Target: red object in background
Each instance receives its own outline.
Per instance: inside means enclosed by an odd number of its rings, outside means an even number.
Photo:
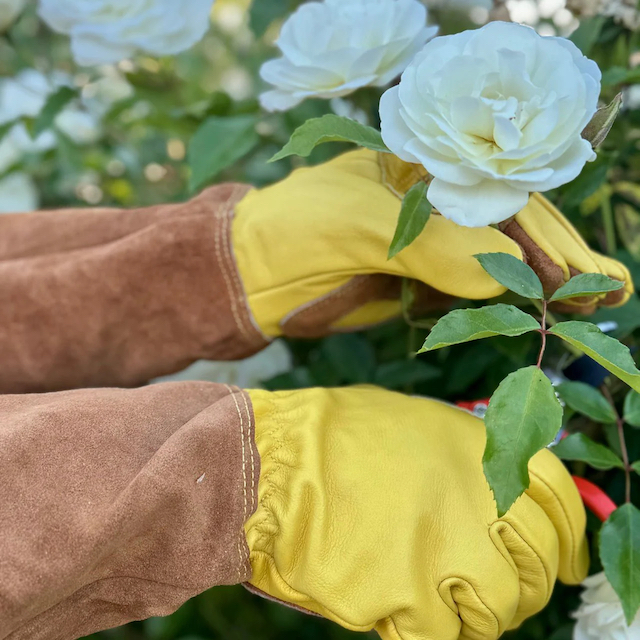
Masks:
[[[457,406],[469,412],[478,417],[483,418],[486,412],[487,408],[489,404],[489,399],[483,399],[474,401],[466,402],[457,402]]]
[[[573,479],[585,505],[591,512],[603,522],[607,520],[612,513],[617,509],[616,505],[603,490],[587,480],[574,476]],[[489,403],[489,399],[485,399],[469,402],[458,402],[457,406],[468,411],[477,416],[483,418]],[[564,433],[562,439],[569,434]]]
[[[574,476],[573,478],[578,488],[580,494],[587,508],[597,517],[603,522],[608,519],[611,514],[617,509],[616,505],[604,491],[586,479]]]

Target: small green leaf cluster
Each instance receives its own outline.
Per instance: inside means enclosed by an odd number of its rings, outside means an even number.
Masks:
[[[512,305],[497,304],[480,308],[454,310],[439,320],[425,341],[421,353],[494,336],[516,337],[531,332],[540,332],[543,344],[537,366],[529,366],[513,372],[501,383],[491,399],[485,418],[487,441],[483,459],[484,472],[495,498],[499,515],[503,516],[529,486],[529,460],[554,440],[563,426],[563,409],[558,395],[568,408],[598,423],[624,425],[613,404],[595,388],[579,382],[565,382],[555,388],[540,367],[547,336],[556,336],[572,347],[588,355],[607,370],[632,388],[625,401],[624,422],[640,427],[640,373],[627,347],[589,322],[565,321],[546,328],[546,315],[548,303],[586,296],[602,295],[621,288],[624,284],[601,274],[579,274],[550,296],[546,296],[539,278],[528,265],[508,254],[495,253],[476,256],[483,268],[503,286],[525,298],[541,302],[543,310],[542,321]],[[600,555],[609,580],[620,597],[629,623],[640,607],[640,558],[633,554],[640,545],[640,512],[629,503],[615,512],[603,526],[600,541]],[[552,449],[561,459],[585,463],[599,470],[622,469],[629,473],[629,469],[640,471],[640,462],[630,465],[611,449],[596,442],[583,433],[573,433]]]
[[[633,505],[628,503],[615,511],[603,525],[599,540],[599,551],[602,563],[609,581],[619,595],[627,621],[630,625],[640,607],[640,561],[637,557],[637,550],[640,543],[640,511]],[[563,382],[556,390],[570,409],[589,418],[595,422],[606,424],[618,423],[620,429],[624,423],[640,429],[640,394],[632,389],[625,398],[623,416],[619,417],[615,408],[599,391],[588,385],[576,382]],[[598,470],[625,469],[624,461],[611,449],[595,442],[583,433],[573,433],[552,449],[562,460],[582,462]],[[640,473],[640,461],[636,461],[629,466],[635,473]]]

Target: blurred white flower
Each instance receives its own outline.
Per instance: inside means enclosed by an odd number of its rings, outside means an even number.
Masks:
[[[288,110],[311,96],[328,99],[345,96],[364,86],[384,86],[400,74],[423,45],[437,33],[437,27],[427,27],[427,9],[417,0],[326,0],[304,4],[284,23],[277,45],[284,56],[267,62],[261,68],[261,77],[276,88],[263,94],[260,99],[264,108],[270,111]]]
[[[640,109],[640,85],[636,84],[631,86],[624,90],[623,108],[629,110],[635,110]]]
[[[260,388],[262,382],[292,369],[292,358],[286,343],[281,340],[276,340],[256,355],[240,361],[218,362],[199,361],[182,372],[153,380],[157,382],[200,380],[235,385],[244,389]]]
[[[0,213],[19,213],[32,211],[38,208],[39,202],[39,192],[33,180],[28,174],[21,172],[14,172],[0,179]]]
[[[566,0],[507,0],[506,4],[511,20],[534,27],[542,35],[567,35],[573,32],[580,23],[566,7]]]
[[[583,584],[585,589],[581,596],[582,602],[579,608],[572,616],[577,620],[573,636],[574,640],[640,640],[640,615],[638,615],[630,627],[627,626],[620,600],[603,573],[599,573],[586,579]]]
[[[48,97],[62,86],[72,86],[71,78],[65,74],[58,72],[49,77],[34,69],[26,69],[13,78],[0,79],[0,126],[23,117],[38,117]],[[23,156],[30,153],[44,152],[55,147],[57,141],[53,131],[44,131],[34,141],[23,124],[18,123],[6,134],[0,143],[0,173],[4,172],[14,164],[20,161]],[[71,103],[57,115],[54,121],[55,126],[77,144],[88,144],[97,140],[101,134],[98,119],[77,104]]]
[[[603,2],[602,0],[567,0],[567,7],[572,11],[578,15],[586,17],[596,15],[599,11]]]
[[[106,114],[113,104],[132,96],[134,92],[133,88],[118,69],[118,68],[112,65],[105,65],[99,68],[99,76],[84,86],[82,90],[82,95],[83,103],[91,113],[100,118]]]
[[[640,28],[640,10],[638,6],[637,0],[568,0],[567,3],[568,8],[580,17],[590,17],[598,14],[611,17],[631,30],[636,30]]]
[[[464,226],[478,227],[500,222],[519,212],[527,203],[531,192],[553,189],[576,178],[587,162],[596,158],[591,146],[580,134],[597,110],[601,73],[596,63],[585,58],[572,42],[561,38],[539,36],[533,29],[517,24],[493,22],[478,30],[437,38],[425,46],[404,73],[399,86],[387,90],[381,101],[382,136],[388,147],[404,161],[423,165],[434,178],[427,196],[442,215]]]
[[[71,47],[75,60],[82,65],[94,65],[117,62],[132,56],[140,51],[159,56],[176,54],[189,48],[202,39],[209,27],[210,15],[214,0],[40,0],[40,16],[52,29],[71,36]]]
[[[334,98],[330,101],[330,105],[334,113],[338,116],[348,118],[365,125],[369,125],[369,118],[364,110],[358,107],[352,102],[343,98]]]
[[[9,28],[17,18],[26,6],[28,0],[0,0],[0,32],[2,32]]]

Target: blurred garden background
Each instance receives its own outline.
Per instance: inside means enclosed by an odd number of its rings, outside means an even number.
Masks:
[[[293,131],[310,117],[335,112],[378,126],[377,105],[384,88],[367,88],[339,101],[309,100],[287,112],[275,114],[262,111],[258,97],[266,88],[258,73],[261,65],[278,53],[273,45],[283,19],[301,3],[295,0],[216,0],[206,36],[192,48],[175,56],[136,55],[111,65],[81,67],[71,56],[69,37],[54,32],[39,18],[34,1],[10,24],[1,18],[4,4],[0,2],[0,95],[0,212],[83,206],[137,207],[185,200],[210,183],[235,181],[264,186],[285,177],[295,166],[324,161],[348,147],[339,144],[323,145],[307,160],[296,158],[270,164],[266,161],[284,146]],[[365,333],[305,342],[280,340],[260,355],[241,363],[200,363],[182,376],[277,389],[369,383],[455,402],[489,397],[507,374],[531,362],[538,347],[536,336],[473,343],[414,358],[435,318],[415,318],[407,301],[405,318]],[[638,11],[625,0],[606,1],[510,0],[498,9],[509,12],[510,19],[534,26],[540,33],[570,35],[583,51],[598,62],[604,73],[603,101],[609,103],[619,91],[625,95],[625,108],[598,157],[576,181],[549,195],[596,249],[624,261],[640,283],[640,39]],[[329,623],[257,598],[239,587],[217,588],[189,602],[171,617],[154,619],[91,636],[97,640],[211,640],[342,639],[359,637]],[[520,640],[564,640],[572,637],[571,612],[578,606],[580,589],[557,586],[550,606],[508,637]],[[481,25],[489,19],[493,4],[486,0],[435,0],[427,2],[431,20],[446,34]],[[612,323],[614,334],[633,347],[640,335],[640,301],[636,297],[622,309],[600,311],[594,321]],[[622,473],[589,470],[577,463],[573,471],[596,481],[619,504],[625,495]],[[560,375],[576,358],[555,344],[547,357]],[[580,418],[584,432],[617,448],[615,433]],[[640,432],[628,432],[632,460],[640,459]]]

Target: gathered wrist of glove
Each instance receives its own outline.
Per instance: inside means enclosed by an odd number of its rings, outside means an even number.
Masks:
[[[575,585],[585,577],[588,564],[584,510],[575,486],[561,462],[549,451],[540,452],[531,462],[531,486],[504,518],[499,518],[481,467],[486,434],[482,421],[461,410],[436,401],[412,398],[372,388],[356,388],[337,390],[315,389],[290,392],[250,392],[256,419],[256,442],[261,460],[257,510],[245,525],[253,574],[251,587],[272,598],[323,616],[355,631],[377,630],[384,640],[496,638],[543,608],[550,597],[556,578]]]

